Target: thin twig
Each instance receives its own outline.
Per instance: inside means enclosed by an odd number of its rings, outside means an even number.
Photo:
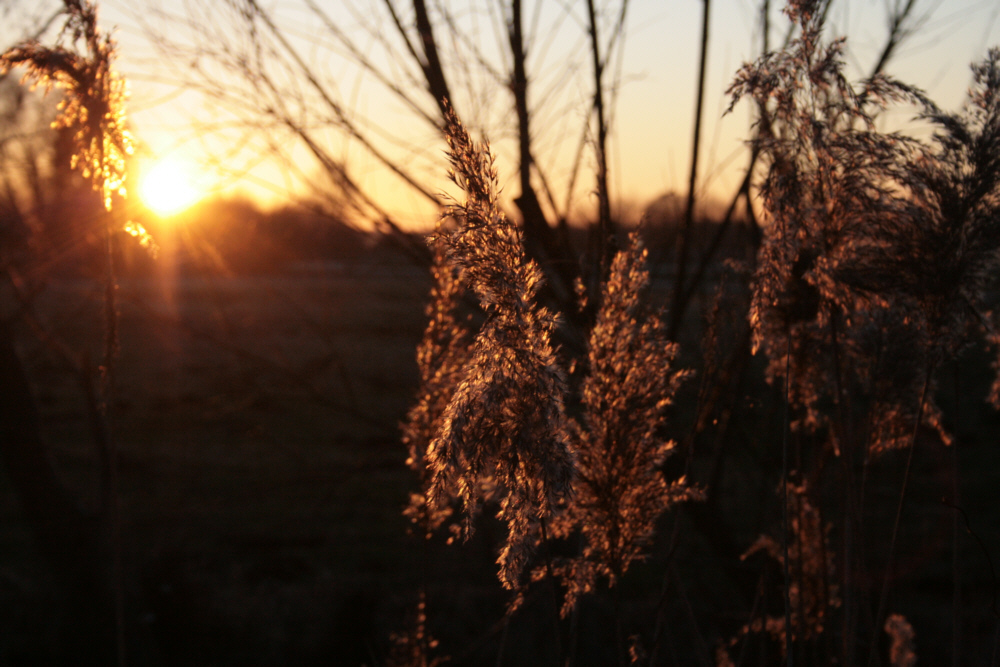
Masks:
[[[691,165],[684,219],[678,246],[677,265],[671,311],[671,319],[668,337],[675,341],[681,321],[682,309],[678,308],[680,304],[685,284],[685,278],[696,194],[695,188],[697,179],[703,106],[708,52],[710,5],[712,0],[702,0],[703,4],[702,29],[698,84],[692,145]]]

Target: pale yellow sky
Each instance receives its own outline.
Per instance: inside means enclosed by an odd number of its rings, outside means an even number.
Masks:
[[[625,32],[610,148],[612,197],[640,208],[667,191],[684,192],[689,171],[702,3],[698,0],[631,0]],[[144,19],[181,43],[190,36],[155,17],[165,3],[108,0],[99,3],[104,27],[115,28],[120,47],[119,69],[132,81],[131,119],[138,137],[155,153],[198,165],[193,181],[202,188],[232,188],[272,202],[301,185],[285,166],[255,156],[273,138],[307,176],[317,173],[311,158],[302,146],[292,148],[287,137],[243,133],[224,128],[235,117],[195,92],[179,90],[179,65],[159,58],[139,24]],[[570,160],[577,149],[592,87],[581,2],[526,1],[525,16],[540,15],[529,53],[532,81],[529,102],[537,109],[534,143],[536,159],[560,193],[564,190]],[[378,136],[379,146],[408,167],[434,193],[447,188],[442,141],[370,78],[362,75],[295,0],[261,2],[290,33],[300,54],[312,63],[358,120]],[[1000,4],[990,0],[917,0],[917,15],[926,18],[888,68],[891,75],[928,90],[939,104],[949,109],[960,103],[969,82],[969,63],[982,57],[989,46],[1000,44]],[[714,0],[712,13],[699,188],[728,199],[741,178],[746,159],[742,142],[749,128],[746,110],[722,117],[728,101],[723,93],[740,65],[759,53],[757,0]],[[466,76],[461,66],[449,69],[459,109],[476,126],[488,128],[508,195],[517,194],[515,125],[508,92],[496,83]],[[425,226],[435,219],[435,210],[354,142],[316,130],[337,156],[345,159],[358,183],[405,225]],[[854,77],[869,70],[886,37],[886,7],[895,0],[834,0],[829,23],[832,33],[848,36],[849,66]],[[337,25],[364,47],[364,53],[404,81],[408,70],[394,66],[379,39],[393,37],[393,27],[378,22],[382,0],[317,0]],[[493,67],[504,70],[502,38],[488,18],[499,4],[490,0],[467,0],[450,4]],[[581,207],[593,206],[593,156],[587,152],[573,200]],[[223,18],[216,3],[177,3],[168,10],[176,16],[196,7],[200,22]],[[786,24],[774,8],[772,43],[780,41]],[[469,47],[448,42],[442,30],[438,40],[448,53],[468,53]],[[906,109],[889,116],[889,122],[905,123],[912,113]],[[226,163],[230,173],[216,173],[206,165]],[[222,35],[232,28],[222,20],[212,28]]]

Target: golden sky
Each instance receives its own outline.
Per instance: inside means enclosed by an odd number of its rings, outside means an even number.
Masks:
[[[167,60],[151,44],[150,27],[172,43],[220,45],[235,38],[237,25],[222,1],[163,3],[140,0],[108,0],[99,3],[104,28],[114,30],[120,45],[119,68],[131,81],[130,113],[135,132],[150,156],[165,156],[192,165],[192,179],[200,188],[238,190],[270,203],[302,188],[301,177],[262,153],[278,147],[307,179],[316,175],[314,159],[288,135],[237,128],[256,111],[251,100],[233,109],[185,86],[189,73],[182,61]],[[631,0],[623,40],[607,82],[616,84],[610,150],[610,180],[613,198],[637,210],[665,192],[685,191],[690,161],[702,3],[698,0]],[[348,54],[299,0],[261,1],[297,52],[388,157],[406,166],[429,191],[447,190],[442,140],[415,113],[356,65],[357,54]],[[560,198],[569,179],[569,167],[583,133],[592,86],[583,2],[525,1],[528,41],[535,156]],[[959,105],[969,82],[969,63],[982,57],[989,46],[1000,44],[1000,4],[990,0],[918,0],[916,16],[922,19],[889,66],[888,73],[925,89],[945,109]],[[715,0],[712,7],[699,188],[720,198],[729,198],[742,176],[749,119],[745,108],[725,117],[725,90],[739,66],[759,53],[759,1]],[[490,0],[447,2],[460,22],[460,34],[438,33],[459,111],[470,124],[489,133],[507,195],[517,195],[515,124],[509,92],[468,61],[477,50],[487,61],[486,68],[507,71],[499,4]],[[348,168],[362,188],[404,225],[427,226],[435,217],[434,208],[355,142],[315,124],[310,128]],[[405,87],[415,71],[392,60],[402,52],[381,0],[314,0],[328,18],[361,49],[361,53]],[[834,0],[829,22],[831,33],[848,37],[848,68],[854,78],[870,70],[887,35],[887,10],[896,0]],[[585,153],[573,200],[578,208],[593,206],[593,152]],[[786,25],[776,6],[772,12],[772,44],[780,42]],[[903,110],[888,115],[888,123],[906,124],[913,111]],[[608,9],[605,25],[613,24],[613,3],[598,3]],[[229,91],[228,74],[220,69],[216,77]],[[193,37],[192,23],[203,35]]]

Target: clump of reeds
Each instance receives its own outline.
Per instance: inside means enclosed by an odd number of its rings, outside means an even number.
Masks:
[[[877,365],[866,356],[861,339],[873,322],[878,333],[900,324],[904,318],[888,317],[886,295],[857,288],[855,279],[865,271],[857,262],[860,251],[876,243],[878,231],[907,213],[908,204],[896,184],[904,177],[903,164],[915,143],[901,136],[881,133],[874,126],[874,115],[892,100],[921,100],[920,92],[882,76],[866,81],[858,92],[843,75],[843,40],[822,44],[822,17],[813,2],[790,2],[786,11],[802,32],[786,49],[766,56],[741,70],[730,90],[734,104],[744,96],[752,97],[763,111],[757,127],[757,143],[769,166],[760,189],[768,219],[754,279],[751,317],[754,349],[764,351],[769,361],[768,374],[775,381],[787,379],[788,401],[800,409],[792,427],[812,431],[831,426],[829,413],[820,407],[827,401],[838,403],[866,379],[863,373]],[[835,429],[832,435],[835,448],[847,434]]]
[[[538,300],[543,273],[525,254],[520,229],[499,210],[496,171],[488,147],[475,143],[453,113],[446,126],[453,179],[465,194],[465,202],[453,205],[432,242],[435,258],[430,321],[418,353],[422,381],[419,399],[403,428],[412,466],[423,471],[424,491],[414,495],[407,514],[430,530],[440,525],[458,498],[471,518],[487,500],[499,505],[497,516],[507,523],[508,537],[499,559],[501,582],[516,589],[538,542],[579,537],[581,548],[576,556],[559,558],[533,570],[533,579],[556,576],[565,587],[564,614],[602,579],[614,585],[654,537],[656,521],[670,505],[699,495],[683,478],[667,481],[661,467],[675,445],[663,435],[666,413],[679,386],[690,373],[675,367],[677,345],[667,340],[664,318],[648,304],[649,277],[645,252],[637,233],[614,259],[599,294],[590,296],[597,305],[585,358],[561,361],[552,342],[558,321]],[[476,297],[485,319],[474,335],[458,312],[460,299],[466,288]],[[566,381],[565,362],[584,369],[579,392],[571,391]]]
[[[849,394],[866,397],[872,407],[864,438],[875,452],[904,445],[914,419],[939,427],[930,378],[934,368],[957,353],[986,321],[985,292],[997,266],[1000,237],[996,224],[1000,203],[997,169],[1000,152],[1000,107],[996,49],[974,70],[974,88],[965,109],[956,115],[940,111],[921,91],[879,74],[854,87],[843,75],[843,40],[822,44],[822,18],[814,2],[790,1],[787,11],[802,33],[787,49],[768,55],[741,70],[730,90],[734,102],[751,95],[765,112],[758,124],[759,148],[770,162],[760,190],[769,219],[759,259],[751,311],[755,348],[766,352],[772,379],[788,377],[788,400],[801,409],[797,425],[813,431],[830,424],[830,413],[819,407],[826,401],[843,405]],[[874,117],[891,103],[914,103],[938,130],[930,143],[875,128]],[[843,422],[832,429],[834,439],[850,437]]]
[[[788,47],[742,68],[730,90],[734,104],[745,95],[753,98],[761,112],[757,127],[757,145],[768,164],[760,189],[768,219],[754,279],[750,317],[754,332],[754,349],[766,353],[770,381],[782,387],[792,412],[791,428],[823,445],[814,458],[819,473],[828,453],[848,458],[840,468],[845,489],[843,540],[855,540],[870,457],[894,449],[909,449],[887,560],[891,569],[917,433],[922,428],[938,434],[939,441],[950,443],[934,400],[934,372],[983,333],[996,340],[997,322],[988,307],[1000,262],[1000,51],[995,49],[973,69],[973,86],[966,106],[958,113],[944,113],[920,91],[880,74],[854,85],[843,74],[843,39],[824,44],[822,5],[808,0],[790,0],[786,11],[801,33]],[[897,102],[915,105],[936,131],[929,141],[878,130],[874,122],[880,111]],[[870,634],[877,635],[885,610],[889,578],[887,573]],[[855,628],[845,627],[844,643],[849,661]],[[855,567],[855,555],[845,550],[845,568]],[[796,604],[788,598],[786,620],[794,617]],[[864,465],[860,485],[854,471],[856,461]],[[790,538],[785,547],[793,552],[798,541]]]
[[[817,2],[792,0],[786,11],[800,32],[788,47],[742,69],[731,89],[734,103],[751,96],[761,111],[756,140],[767,167],[760,188],[767,220],[752,287],[753,348],[766,354],[769,380],[782,387],[800,443],[818,444],[818,452],[799,454],[796,464],[816,469],[781,472],[786,521],[779,538],[763,537],[749,550],[769,553],[786,570],[784,618],[763,616],[744,626],[741,637],[760,632],[793,645],[818,645],[841,615],[845,659],[852,657],[857,636],[880,636],[887,590],[884,586],[872,628],[851,627],[861,616],[855,582],[863,548],[836,547],[833,536],[852,541],[861,533],[859,514],[870,458],[889,450],[913,447],[919,429],[935,430],[948,443],[934,399],[934,371],[983,330],[1000,341],[987,304],[1000,256],[1000,50],[974,68],[974,90],[961,113],[944,114],[920,91],[880,74],[855,85],[843,75],[843,40],[823,43],[823,15]],[[471,520],[485,503],[495,503],[509,533],[499,559],[501,582],[518,589],[528,568],[534,580],[555,577],[564,585],[563,615],[603,582],[615,585],[655,538],[657,519],[675,503],[701,495],[685,478],[667,479],[662,469],[675,444],[663,435],[669,406],[688,373],[676,367],[677,346],[668,339],[661,312],[649,306],[649,277],[638,235],[614,258],[588,298],[592,320],[575,339],[588,341],[580,356],[554,348],[559,321],[540,302],[541,270],[524,252],[520,230],[498,208],[497,174],[488,148],[474,142],[453,113],[446,126],[453,177],[466,199],[452,206],[433,241],[435,289],[420,359],[422,389],[404,432],[412,465],[423,473],[424,488],[407,511],[428,532],[442,525],[457,499]],[[915,104],[938,132],[928,141],[877,130],[877,114],[898,103]],[[842,456],[841,533],[823,515],[823,465]],[[537,545],[546,540],[564,542],[544,564],[529,568]],[[482,311],[482,325],[459,315],[467,289]],[[906,473],[887,556],[891,566],[906,487]],[[854,465],[865,466],[859,485]],[[573,368],[573,386],[564,368]]]

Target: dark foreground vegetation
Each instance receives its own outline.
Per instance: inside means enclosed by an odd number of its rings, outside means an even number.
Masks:
[[[123,277],[121,284],[121,356],[114,416],[120,447],[122,538],[129,664],[170,665],[387,664],[397,637],[414,633],[418,605],[425,603],[424,632],[438,642],[434,654],[452,656],[451,664],[491,665],[502,652],[504,665],[553,664],[558,650],[552,592],[543,584],[529,592],[522,608],[506,618],[510,596],[497,581],[496,555],[506,539],[504,526],[484,515],[468,543],[413,536],[402,512],[420,481],[407,467],[398,431],[420,383],[414,352],[422,334],[430,277],[399,253],[387,252],[321,266],[307,263],[264,274],[193,272],[162,279],[156,276]],[[666,461],[665,475],[673,480],[687,467],[689,481],[707,490],[705,501],[679,505],[657,521],[656,536],[614,591],[581,597],[574,621],[562,621],[563,652],[573,632],[577,665],[617,664],[619,633],[648,639],[659,625],[660,664],[714,664],[716,647],[736,637],[751,620],[783,615],[780,563],[762,551],[743,558],[762,534],[780,535],[781,389],[765,383],[763,359],[746,355],[739,366],[705,369],[698,323],[683,338],[676,366],[696,372],[678,388],[667,433],[683,448]],[[899,535],[890,609],[912,624],[921,661],[945,663],[952,653],[953,623],[960,622],[962,664],[990,664],[996,628],[992,558],[1000,548],[996,491],[998,415],[983,400],[992,381],[990,352],[975,345],[942,369],[936,398],[954,442],[947,448],[929,432],[920,435]],[[55,664],[70,628],[95,611],[71,607],[5,473],[2,499],[2,653],[4,665]],[[76,374],[56,352],[23,324],[13,330],[41,417],[41,435],[60,481],[87,513],[99,508],[99,454],[92,436],[92,418]],[[82,278],[53,279],[33,306],[39,321],[56,335],[96,350],[102,345],[101,284]],[[878,591],[906,452],[890,452],[869,467],[865,536],[870,571],[853,584],[860,589]],[[742,344],[747,285],[735,277],[726,283],[716,355],[723,358]],[[744,665],[780,659],[780,645],[759,634],[748,644]],[[792,436],[792,470],[811,457],[808,437]],[[63,663],[79,664],[98,638],[87,635]],[[713,309],[714,294],[705,289],[691,318],[697,322]],[[668,301],[670,281],[654,277],[651,303]],[[698,415],[708,391],[717,392],[715,411]],[[650,266],[656,276],[671,272],[665,264]]]

